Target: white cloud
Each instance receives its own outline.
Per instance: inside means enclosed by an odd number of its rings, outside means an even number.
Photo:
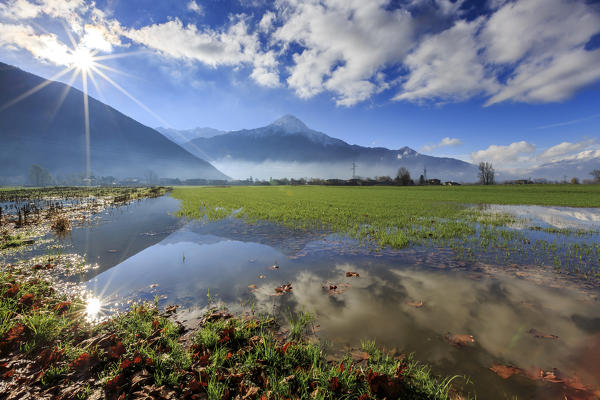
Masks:
[[[549,148],[542,152],[539,156],[540,159],[546,161],[554,161],[574,156],[575,154],[596,144],[598,142],[594,139],[590,139],[574,143],[570,142],[563,142]]]
[[[529,59],[550,56],[554,53],[581,47],[586,43],[593,34],[597,33],[600,22],[600,16],[583,1],[557,0],[522,0],[508,3],[492,15],[487,22],[481,34],[481,38],[486,47],[486,56],[493,63],[510,63],[517,62],[525,56]]]
[[[494,92],[499,87],[494,76],[488,76],[479,54],[482,49],[475,39],[475,32],[481,27],[483,20],[479,19],[471,22],[459,21],[451,28],[438,34],[426,37],[411,54],[406,57],[405,64],[410,68],[410,73],[400,92],[393,99],[417,101],[425,99],[463,100],[478,94]]]
[[[14,20],[31,19],[38,17],[42,13],[52,17],[65,19],[71,21],[79,20],[77,11],[84,11],[88,9],[83,0],[38,0],[34,1],[24,0],[9,0],[4,4],[0,4],[0,17]]]
[[[561,159],[560,161],[570,161],[574,160],[576,161],[591,160],[595,159],[600,161],[600,149],[592,150],[591,148],[590,150],[586,150],[575,154],[570,155]]]
[[[272,51],[263,52],[257,33],[251,33],[247,24],[242,18],[237,18],[228,28],[219,30],[208,29],[200,30],[193,24],[184,25],[178,18],[164,23],[145,26],[138,29],[132,29],[124,31],[124,35],[134,41],[156,51],[163,56],[178,59],[201,62],[212,67],[224,66],[239,66],[245,64],[254,65],[254,70],[251,76],[257,83],[271,87],[275,86],[280,82],[277,67],[278,63]]]
[[[587,139],[577,142],[563,142],[536,152],[536,145],[523,141],[513,143],[507,146],[491,145],[486,149],[471,153],[471,162],[491,161],[496,169],[514,176],[522,175],[523,173],[555,178],[563,174],[572,175],[574,166],[578,168],[583,166],[585,162],[595,163],[600,162],[600,146],[597,139]],[[584,176],[579,173],[574,176]],[[561,171],[562,166],[567,169]]]
[[[121,43],[118,36],[108,31],[105,27],[97,25],[86,24],[84,30],[84,34],[81,39],[79,45],[83,46],[91,50],[97,50],[108,53],[113,50],[113,45],[120,45]]]
[[[11,33],[1,39],[4,47],[27,49],[36,57],[53,63],[62,58],[51,54],[60,45],[51,33],[41,32],[32,21],[44,16],[66,21],[77,41],[92,49],[109,52],[132,41],[139,46],[149,48],[165,58],[203,64],[213,67],[250,67],[250,78],[263,87],[279,87],[282,80],[301,98],[309,98],[327,92],[339,106],[353,106],[387,90],[395,90],[393,100],[419,103],[433,100],[439,103],[461,101],[480,96],[486,99],[486,105],[509,101],[526,102],[552,102],[565,100],[582,88],[600,80],[600,49],[586,50],[585,46],[600,24],[600,8],[583,0],[487,0],[488,14],[473,20],[466,19],[462,0],[414,0],[396,3],[389,0],[276,0],[268,10],[258,16],[233,15],[220,27],[199,27],[169,16],[168,22],[123,27],[117,19],[109,19],[94,3],[83,0],[5,0],[0,6],[0,23]],[[187,9],[202,15],[205,7],[197,0],[186,0]],[[23,42],[23,37],[29,37],[29,44]]]
[[[267,11],[262,17],[259,23],[259,30],[263,32],[270,32],[273,26],[274,21],[276,17],[274,13],[271,11]]]
[[[429,152],[434,150],[438,148],[444,147],[457,146],[462,144],[462,141],[460,139],[456,138],[444,137],[439,143],[435,144],[427,145],[423,146],[423,151]]]
[[[490,1],[491,16],[468,21],[461,19],[461,2],[414,0],[401,9],[388,9],[389,1],[342,1],[335,0],[315,1],[279,0],[277,4],[278,16],[284,23],[274,31],[273,38],[287,48],[292,42],[302,47],[293,56],[293,62],[289,69],[288,85],[300,98],[308,98],[327,91],[333,93],[338,105],[351,106],[399,83],[401,87],[393,99],[416,102],[429,100],[446,101],[461,101],[480,95],[488,97],[487,106],[501,101],[546,102],[560,101],[573,95],[575,91],[600,79],[600,50],[586,51],[585,44],[600,25],[600,15],[597,10],[581,1],[561,0]],[[436,31],[435,25],[422,28],[423,10],[428,10],[427,18],[444,26],[443,17],[451,16],[454,20],[447,29]],[[408,68],[407,73],[382,81],[375,78],[382,70],[394,66],[399,69]],[[501,82],[499,78],[509,70],[508,80]],[[271,23],[270,15],[265,21]]]
[[[600,50],[586,51],[584,46],[597,31],[600,24],[600,14],[584,2],[561,0],[522,0],[507,4],[492,15],[481,33],[481,40],[485,48],[485,56],[491,64],[517,64],[514,72],[500,90],[487,101],[486,106],[508,100],[526,102],[549,102],[560,101],[570,97],[579,89],[600,79]]]
[[[414,21],[410,14],[403,9],[387,10],[388,1],[382,0],[363,1],[359,0],[329,0],[321,1],[313,0],[302,2],[295,0],[279,0],[276,5],[284,23],[273,32],[273,39],[287,48],[293,43],[301,46],[302,50],[293,54],[293,63],[289,68],[288,84],[300,98],[308,98],[325,91],[334,92],[336,104],[349,106],[365,100],[378,91],[378,84],[374,78],[380,70],[388,66],[397,65],[410,48],[413,39]]]
[[[501,169],[511,163],[525,161],[532,158],[530,157],[535,150],[537,145],[522,141],[512,143],[509,145],[490,145],[487,149],[478,151],[471,153],[471,158],[475,163],[482,162],[490,162],[499,164],[495,166]]]
[[[199,15],[204,15],[204,10],[203,6],[198,4],[196,1],[193,0],[189,2],[187,7],[190,11],[194,12]]]
[[[63,43],[53,34],[37,34],[30,26],[0,23],[0,46],[11,48],[21,48],[26,50],[31,53],[34,57],[45,62],[49,62],[58,65],[67,65],[71,59],[71,49]]]
[[[36,4],[33,4],[26,0],[10,0],[4,4],[0,3],[0,16],[4,18],[14,20],[25,19],[29,19],[37,17],[42,11],[40,6]]]
[[[526,62],[517,67],[515,74],[499,92],[493,96],[486,102],[487,106],[509,100],[515,101],[539,103],[554,102],[564,100],[570,97],[578,90],[600,79],[600,50],[588,51],[581,49],[575,49],[544,60]]]

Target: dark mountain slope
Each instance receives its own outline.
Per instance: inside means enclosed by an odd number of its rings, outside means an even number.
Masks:
[[[2,144],[0,148],[0,177],[14,181],[27,176],[29,167],[33,164],[39,164],[46,168],[54,175],[80,174],[85,172],[86,160],[83,95],[80,91],[58,82],[52,82],[37,92],[8,107],[3,106],[45,81],[40,77],[0,62],[0,137]],[[160,177],[223,179],[228,178],[207,162],[191,154],[156,131],[143,125],[90,96],[89,103],[91,170],[94,175],[111,175],[117,177],[141,177],[151,169]],[[60,100],[64,95],[64,102],[60,105]]]

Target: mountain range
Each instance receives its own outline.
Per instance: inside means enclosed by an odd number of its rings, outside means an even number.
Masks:
[[[228,132],[206,127],[180,131],[172,128],[149,128],[89,96],[90,155],[91,173],[97,176],[113,176],[117,178],[156,176],[164,178],[225,180],[231,177],[242,179],[252,176],[256,178],[350,178],[355,174],[360,177],[395,176],[400,167],[407,168],[415,179],[422,174],[429,178],[467,182],[477,181],[477,167],[473,164],[452,158],[428,156],[407,147],[392,149],[354,145],[312,129],[292,115],[287,115],[263,127]],[[82,92],[63,83],[50,81],[0,62],[0,164],[6,167],[0,169],[0,184],[26,184],[30,166],[37,164],[45,168],[54,176],[82,176],[86,169],[85,117]],[[579,153],[574,157],[548,162],[526,170],[498,173],[499,180],[522,178],[542,178],[558,180],[575,176],[588,180],[590,170],[600,169],[600,150]]]
[[[286,115],[266,126],[254,129],[248,129],[216,134],[209,137],[197,137],[187,142],[183,142],[182,146],[192,153],[209,161],[229,175],[244,178],[250,175],[261,177],[293,177],[344,178],[352,177],[354,162],[356,175],[367,177],[390,175],[394,177],[400,167],[406,167],[414,178],[426,172],[427,177],[469,182],[477,180],[477,166],[454,158],[435,157],[421,154],[408,147],[404,147],[394,150],[381,147],[366,147],[354,145],[309,128],[299,119],[291,115]]]
[[[357,176],[367,177],[384,176],[395,176],[400,167],[406,167],[414,179],[423,173],[428,178],[466,182],[476,182],[478,178],[477,166],[454,158],[438,157],[422,154],[408,147],[393,149],[353,145],[309,128],[299,119],[291,115],[286,115],[264,127],[228,132],[210,128],[198,128],[184,131],[157,129],[169,137],[175,136],[180,144],[190,152],[209,161],[227,174],[239,178],[246,178],[251,175],[258,178],[280,177],[350,178],[355,171]],[[517,179],[544,179],[555,181],[570,180],[573,176],[583,180],[591,179],[590,172],[600,168],[600,150],[589,150],[559,160],[547,161],[534,166],[517,170],[507,170],[495,167],[498,182]]]
[[[180,145],[182,145],[194,139],[199,138],[208,138],[223,134],[228,132],[212,128],[206,127],[200,127],[191,129],[183,130],[179,130],[172,128],[161,127],[157,127],[156,130],[172,141]]]
[[[4,63],[0,63],[0,155],[0,182],[17,184],[25,182],[32,164],[39,164],[55,176],[82,175],[86,170],[85,118],[82,92],[63,83],[47,81],[40,77]],[[177,177],[181,179],[228,179],[228,177],[204,160],[190,153],[155,130],[143,125],[96,99],[89,97],[90,154],[91,172],[97,176],[132,177],[143,177],[150,171],[161,177]],[[25,93],[34,92],[18,101]],[[41,85],[40,90],[33,91]]]

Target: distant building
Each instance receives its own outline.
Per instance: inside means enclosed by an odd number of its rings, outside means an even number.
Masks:
[[[443,185],[450,186],[460,186],[460,183],[451,181],[447,181],[443,183],[445,184]]]
[[[428,185],[440,185],[442,184],[440,179],[432,178],[434,179],[429,179],[426,181]]]

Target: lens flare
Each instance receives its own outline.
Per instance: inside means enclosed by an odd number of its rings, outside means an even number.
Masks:
[[[72,46],[62,63],[66,67],[47,80],[4,104],[0,104],[0,112],[19,102],[49,85],[55,80],[72,71],[73,75],[69,80],[69,84],[62,93],[52,114],[53,115],[57,112],[68,93],[69,87],[76,77],[81,76],[82,83],[84,118],[85,160],[85,181],[91,185],[91,133],[89,118],[88,77],[102,98],[102,94],[94,76],[99,76],[142,108],[153,116],[165,126],[171,126],[145,105],[108,76],[108,72],[118,73],[131,76],[111,67],[102,64],[102,61],[130,56],[137,53],[141,54],[145,52],[134,52],[104,55],[97,55],[98,51],[90,48],[82,42],[77,43],[65,24],[65,29]]]
[[[83,72],[86,72],[93,68],[95,64],[95,58],[93,53],[88,49],[84,47],[77,47],[72,53],[72,58],[71,62],[73,67]]]
[[[90,321],[94,321],[99,319],[102,306],[101,302],[99,298],[91,297],[87,299],[86,310],[85,308],[86,318]]]

